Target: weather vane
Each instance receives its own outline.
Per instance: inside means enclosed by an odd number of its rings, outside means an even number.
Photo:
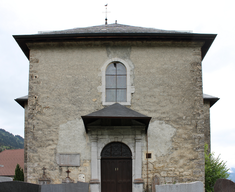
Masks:
[[[106,3],[105,8],[105,25],[107,25],[107,13],[109,13],[107,10],[108,3],[107,5]]]

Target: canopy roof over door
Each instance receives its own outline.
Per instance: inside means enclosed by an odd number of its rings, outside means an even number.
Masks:
[[[118,103],[116,103],[108,107],[102,109],[98,111],[96,111],[82,117],[85,127],[87,133],[88,131],[88,126],[95,126],[93,127],[102,126],[106,127],[109,126],[144,126],[147,133],[148,126],[151,118],[140,113],[126,107]]]

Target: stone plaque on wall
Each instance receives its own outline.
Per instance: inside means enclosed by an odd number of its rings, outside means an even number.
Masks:
[[[78,181],[83,182],[85,182],[85,175],[83,174],[79,174],[78,177]]]
[[[60,166],[80,166],[80,154],[59,154],[57,158],[57,162],[59,165]]]

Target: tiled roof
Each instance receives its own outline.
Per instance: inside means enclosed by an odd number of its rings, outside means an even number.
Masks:
[[[149,116],[146,116],[133,110],[126,107],[118,103],[114,103],[116,104],[113,104],[100,110],[93,112],[85,116],[88,117],[100,117],[109,118],[113,117],[118,118],[118,117],[123,118],[133,118],[131,117],[138,118],[146,118]]]
[[[15,169],[17,164],[19,164],[21,168],[25,169],[24,168],[24,149],[15,149],[13,150],[5,150],[0,153],[0,176],[14,176],[15,174]]]
[[[58,31],[38,32],[41,34],[66,34],[87,33],[85,34],[94,33],[119,33],[123,34],[127,33],[183,33],[179,31],[167,30],[163,30],[159,29],[151,28],[140,27],[127,25],[119,24],[107,24],[109,25],[104,25],[94,26],[82,28],[76,28]],[[185,33],[187,32],[182,32]]]
[[[151,117],[149,117],[133,110],[126,107],[118,103],[109,106],[102,109],[89,114],[82,117],[85,127],[85,128],[88,133],[88,126],[93,122],[98,121],[99,126],[107,125],[105,121],[107,121],[108,125],[115,126],[127,126],[134,125],[136,121],[140,123],[144,126],[146,131],[147,131],[149,123]]]

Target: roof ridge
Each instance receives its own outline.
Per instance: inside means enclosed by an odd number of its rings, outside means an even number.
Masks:
[[[154,28],[148,27],[135,26],[123,24],[115,23],[111,23],[111,24],[104,25],[106,24],[100,25],[91,26],[85,27],[79,27],[62,30],[54,31],[40,31],[37,33],[42,34],[61,34],[80,33],[192,33],[189,31],[183,31],[167,30]]]
[[[6,149],[1,152],[8,151],[12,151],[21,150],[25,150],[23,149]]]

